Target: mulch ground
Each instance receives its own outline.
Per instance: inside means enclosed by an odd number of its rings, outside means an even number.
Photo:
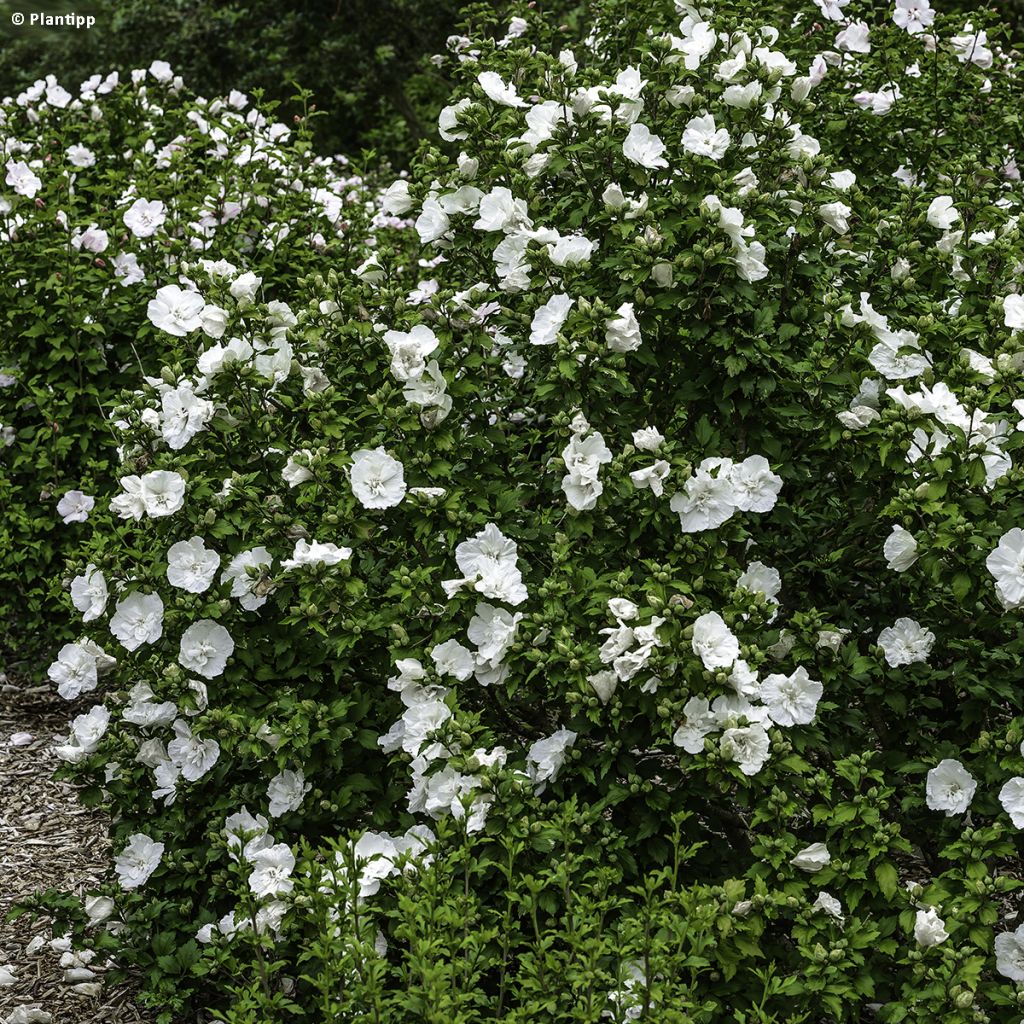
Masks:
[[[110,853],[103,813],[79,805],[74,786],[51,779],[60,762],[53,751],[55,740],[66,737],[68,720],[83,709],[73,708],[54,694],[50,686],[32,688],[11,683],[0,673],[0,1023],[5,1024],[155,1024],[156,1013],[137,1005],[132,984],[106,984],[103,966],[96,959],[84,966],[52,933],[49,920],[41,919],[32,924],[27,915],[10,924],[4,919],[13,906],[50,886],[80,896],[95,890],[109,863]],[[3,984],[10,979],[4,967],[14,973],[15,983]]]

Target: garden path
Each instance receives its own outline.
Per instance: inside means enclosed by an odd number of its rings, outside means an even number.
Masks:
[[[156,1015],[135,1005],[133,985],[104,983],[102,967],[94,961],[87,966],[51,937],[50,922],[44,918],[32,923],[27,914],[11,924],[5,919],[12,907],[38,891],[53,887],[81,896],[97,885],[110,853],[103,814],[80,805],[73,785],[53,780],[52,773],[61,763],[54,753],[55,740],[66,737],[68,719],[78,712],[54,695],[50,686],[34,687],[16,685],[0,672],[0,1024],[152,1024]]]

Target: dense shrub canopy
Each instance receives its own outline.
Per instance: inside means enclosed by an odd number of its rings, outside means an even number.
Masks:
[[[115,914],[123,955],[148,971],[154,997],[173,1010],[211,978],[233,979],[232,1020],[531,1020],[800,1021],[1011,1021],[1020,1013],[1024,933],[1016,931],[1024,799],[1024,715],[1018,682],[1022,647],[1021,402],[1020,86],[1015,59],[986,20],[824,3],[769,25],[744,5],[597,4],[586,44],[567,50],[555,24],[529,12],[501,38],[451,38],[451,73],[461,84],[437,121],[440,140],[348,227],[345,244],[266,289],[246,255],[203,264],[178,251],[147,279],[140,334],[164,346],[163,368],[123,391],[113,414],[121,466],[93,507],[65,580],[81,631],[48,669],[63,696],[94,704],[76,719],[62,754],[115,816],[116,874],[90,924]]]
[[[0,635],[11,659],[21,662],[61,635],[64,625],[55,621],[44,581],[60,571],[65,544],[75,537],[82,514],[61,504],[68,491],[91,494],[115,457],[118,438],[107,423],[113,398],[128,379],[157,372],[174,351],[174,337],[145,323],[145,311],[156,287],[171,282],[186,285],[193,264],[210,259],[243,259],[269,295],[306,265],[347,248],[348,207],[361,198],[360,178],[344,165],[314,157],[305,120],[285,125],[237,91],[222,99],[204,100],[191,95],[165,61],[123,77],[116,72],[91,77],[73,94],[51,76],[0,107],[0,132],[4,153],[4,193],[0,200],[0,306],[4,341],[0,345],[0,420],[5,461],[0,490],[5,509],[0,536],[6,556],[1,568]],[[208,315],[203,328],[214,337],[224,325]]]

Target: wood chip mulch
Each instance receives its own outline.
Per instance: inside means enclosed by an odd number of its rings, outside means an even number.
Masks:
[[[53,936],[47,919],[31,923],[27,915],[10,924],[4,919],[13,906],[50,887],[81,896],[96,888],[111,857],[103,813],[83,807],[77,800],[74,785],[52,780],[52,773],[61,763],[53,751],[55,740],[66,738],[69,719],[82,710],[63,701],[47,686],[30,688],[0,674],[0,1024],[155,1024],[156,1012],[138,1005],[133,984],[104,984],[103,967],[96,959],[86,965]]]

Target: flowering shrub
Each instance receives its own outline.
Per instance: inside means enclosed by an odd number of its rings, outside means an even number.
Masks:
[[[122,82],[117,74],[91,77],[73,95],[51,76],[0,105],[3,168],[0,172],[0,291],[4,318],[0,365],[0,492],[5,510],[0,542],[7,554],[1,571],[4,647],[21,657],[56,625],[45,595],[45,577],[58,570],[68,534],[80,532],[118,443],[107,422],[113,397],[125,381],[174,363],[189,320],[189,308],[167,308],[167,317],[181,317],[180,329],[159,330],[146,320],[145,311],[157,287],[165,298],[186,281],[199,261],[245,260],[248,280],[269,295],[316,259],[331,259],[348,246],[343,229],[361,192],[357,176],[311,155],[306,121],[287,127],[237,93],[213,102],[191,97],[166,63],[158,61]],[[210,306],[201,320],[203,335],[216,339],[225,328],[219,312]]]
[[[629,1020],[1011,1021],[1020,1013],[1024,931],[1016,925],[1024,763],[1018,608],[1024,603],[1020,430],[1020,191],[1007,103],[1016,69],[979,29],[901,3],[892,14],[830,3],[776,29],[730,3],[715,11],[653,0],[602,4],[585,52],[550,50],[556,33],[538,17],[501,44],[452,39],[465,87],[439,115],[439,134],[459,155],[431,151],[383,194],[375,246],[267,301],[245,269],[197,268],[188,285],[149,286],[148,323],[181,341],[178,360],[125,396],[115,415],[122,456],[118,487],[94,498],[88,539],[67,577],[81,637],[62,648],[48,671],[63,696],[95,704],[75,721],[63,754],[115,816],[116,880],[104,891],[124,955],[144,969],[168,1014],[210,977],[234,990],[224,1020]],[[860,93],[893,87],[888,109]]]

